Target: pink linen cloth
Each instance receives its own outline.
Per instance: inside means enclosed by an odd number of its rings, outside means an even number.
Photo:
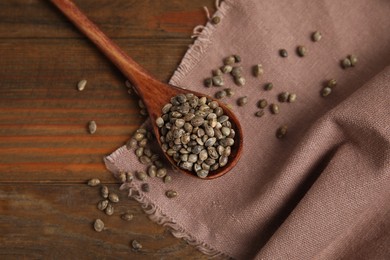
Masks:
[[[121,185],[144,206],[151,219],[172,228],[173,235],[183,238],[210,256],[217,254],[238,259],[390,259],[390,66],[390,15],[390,2],[386,0],[261,1],[251,0],[225,0],[215,15],[222,17],[218,25],[208,24],[188,52],[169,83],[212,95],[221,88],[204,88],[203,79],[211,75],[211,70],[221,66],[223,58],[231,54],[238,54],[243,58],[241,63],[247,83],[243,88],[235,86],[230,76],[224,75],[225,85],[235,90],[235,96],[222,100],[230,104],[240,120],[244,130],[244,152],[237,166],[223,177],[209,181],[193,178],[170,171],[173,181],[167,185],[157,178],[149,178],[150,192],[146,193],[139,190],[141,181]],[[113,173],[146,169],[124,145],[105,159],[107,166]],[[280,105],[280,114],[274,116],[267,110],[261,119],[254,116],[257,101],[262,98]],[[325,98],[319,96],[325,80],[336,79],[338,83],[331,95]],[[349,54],[356,54],[359,60],[356,67],[343,70],[339,62]],[[277,102],[277,95],[284,91],[297,94],[297,101],[291,104]],[[275,138],[275,130],[282,125],[288,125],[288,133],[283,140]],[[264,75],[257,79],[251,75],[251,66],[263,64]],[[295,52],[297,45],[304,45],[308,50],[307,57],[299,57]],[[309,35],[318,29],[324,37],[318,42],[312,42]],[[245,107],[238,107],[235,102],[240,96],[248,96],[249,102]],[[177,190],[178,198],[169,199],[164,195],[167,189]],[[275,87],[270,91],[263,91],[263,85],[271,81]],[[278,52],[282,47],[290,53],[287,58],[280,57]],[[148,121],[144,126],[150,129]]]

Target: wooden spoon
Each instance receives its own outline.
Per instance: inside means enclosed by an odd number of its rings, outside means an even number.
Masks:
[[[159,144],[161,147],[160,133],[155,121],[162,114],[161,110],[164,105],[170,102],[171,97],[175,96],[182,93],[192,93],[199,97],[207,95],[185,89],[180,88],[163,83],[157,80],[125,53],[114,43],[92,22],[82,13],[72,1],[68,0],[50,0],[76,27],[90,39],[104,54],[133,84],[138,94],[144,102],[153,125],[153,129]],[[233,168],[237,163],[242,153],[243,139],[242,130],[238,120],[229,108],[221,102],[217,100],[219,104],[223,109],[225,114],[229,116],[232,126],[236,133],[234,140],[235,140],[228,162],[225,166],[210,172],[206,179],[211,179],[219,177],[223,175]],[[176,164],[173,158],[164,153],[169,162],[177,169],[181,172],[196,177],[195,173],[181,169]]]

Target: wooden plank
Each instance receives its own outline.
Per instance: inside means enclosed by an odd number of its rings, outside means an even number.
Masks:
[[[0,259],[7,259],[157,259],[161,258],[178,259],[207,259],[195,249],[186,245],[184,241],[175,238],[164,228],[148,220],[138,203],[126,197],[126,193],[118,191],[117,185],[109,185],[109,189],[119,195],[121,201],[115,205],[115,211],[113,216],[108,216],[97,209],[96,205],[100,198],[98,187],[89,187],[85,184],[61,185],[32,185],[24,184],[14,185],[0,184],[0,229],[3,233],[0,237]],[[93,231],[92,224],[97,217],[105,222],[107,229],[100,233]],[[142,243],[144,248],[139,252],[132,251],[129,244],[134,238]],[[121,220],[120,215],[127,212],[134,215],[133,221],[128,222]]]

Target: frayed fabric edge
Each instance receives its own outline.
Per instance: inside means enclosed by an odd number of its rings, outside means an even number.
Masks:
[[[207,244],[198,240],[192,236],[181,226],[175,222],[172,218],[167,215],[147,197],[140,193],[138,188],[134,184],[130,182],[126,182],[120,186],[120,190],[128,190],[128,196],[136,200],[141,206],[144,212],[148,215],[149,219],[158,224],[162,226],[167,227],[173,236],[177,238],[182,239],[188,244],[194,246],[198,250],[204,254],[212,258],[217,257],[223,257],[229,259],[233,259],[233,258],[213,248]],[[122,149],[127,149],[126,146],[123,146],[117,150],[110,155],[104,158],[104,161],[107,169],[112,172],[115,176],[119,169],[115,164],[115,158],[124,155],[124,150]]]
[[[207,52],[208,48],[212,42],[212,33],[216,30],[218,25],[214,25],[209,22],[204,26],[197,26],[194,28],[202,28],[202,30],[196,34],[196,39],[194,43],[190,45],[179,66],[171,78],[172,79],[168,82],[172,85],[180,87],[181,80],[193,70],[196,64],[198,64],[203,55]],[[220,17],[222,22],[227,13],[231,7],[231,2],[222,1],[219,5],[219,0],[217,10],[214,15]]]

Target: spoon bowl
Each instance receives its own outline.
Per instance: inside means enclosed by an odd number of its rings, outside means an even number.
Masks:
[[[169,85],[157,80],[143,68],[133,60],[114,43],[92,22],[82,13],[72,1],[68,0],[50,0],[76,27],[90,39],[117,68],[131,81],[136,91],[144,103],[152,122],[154,133],[161,148],[160,132],[155,122],[157,118],[161,116],[162,112],[161,110],[164,105],[170,102],[171,98],[180,94],[192,93],[199,97],[205,96],[215,101],[215,99],[204,94]],[[234,144],[232,147],[228,162],[226,165],[214,171],[211,171],[205,179],[213,179],[221,176],[228,172],[237,164],[242,152],[243,140],[242,129],[237,118],[231,110],[223,103],[218,100],[216,100],[230,120],[232,127],[235,131]],[[198,178],[195,173],[190,171],[179,168],[173,158],[164,153],[165,157],[175,168],[181,172],[192,176]]]

